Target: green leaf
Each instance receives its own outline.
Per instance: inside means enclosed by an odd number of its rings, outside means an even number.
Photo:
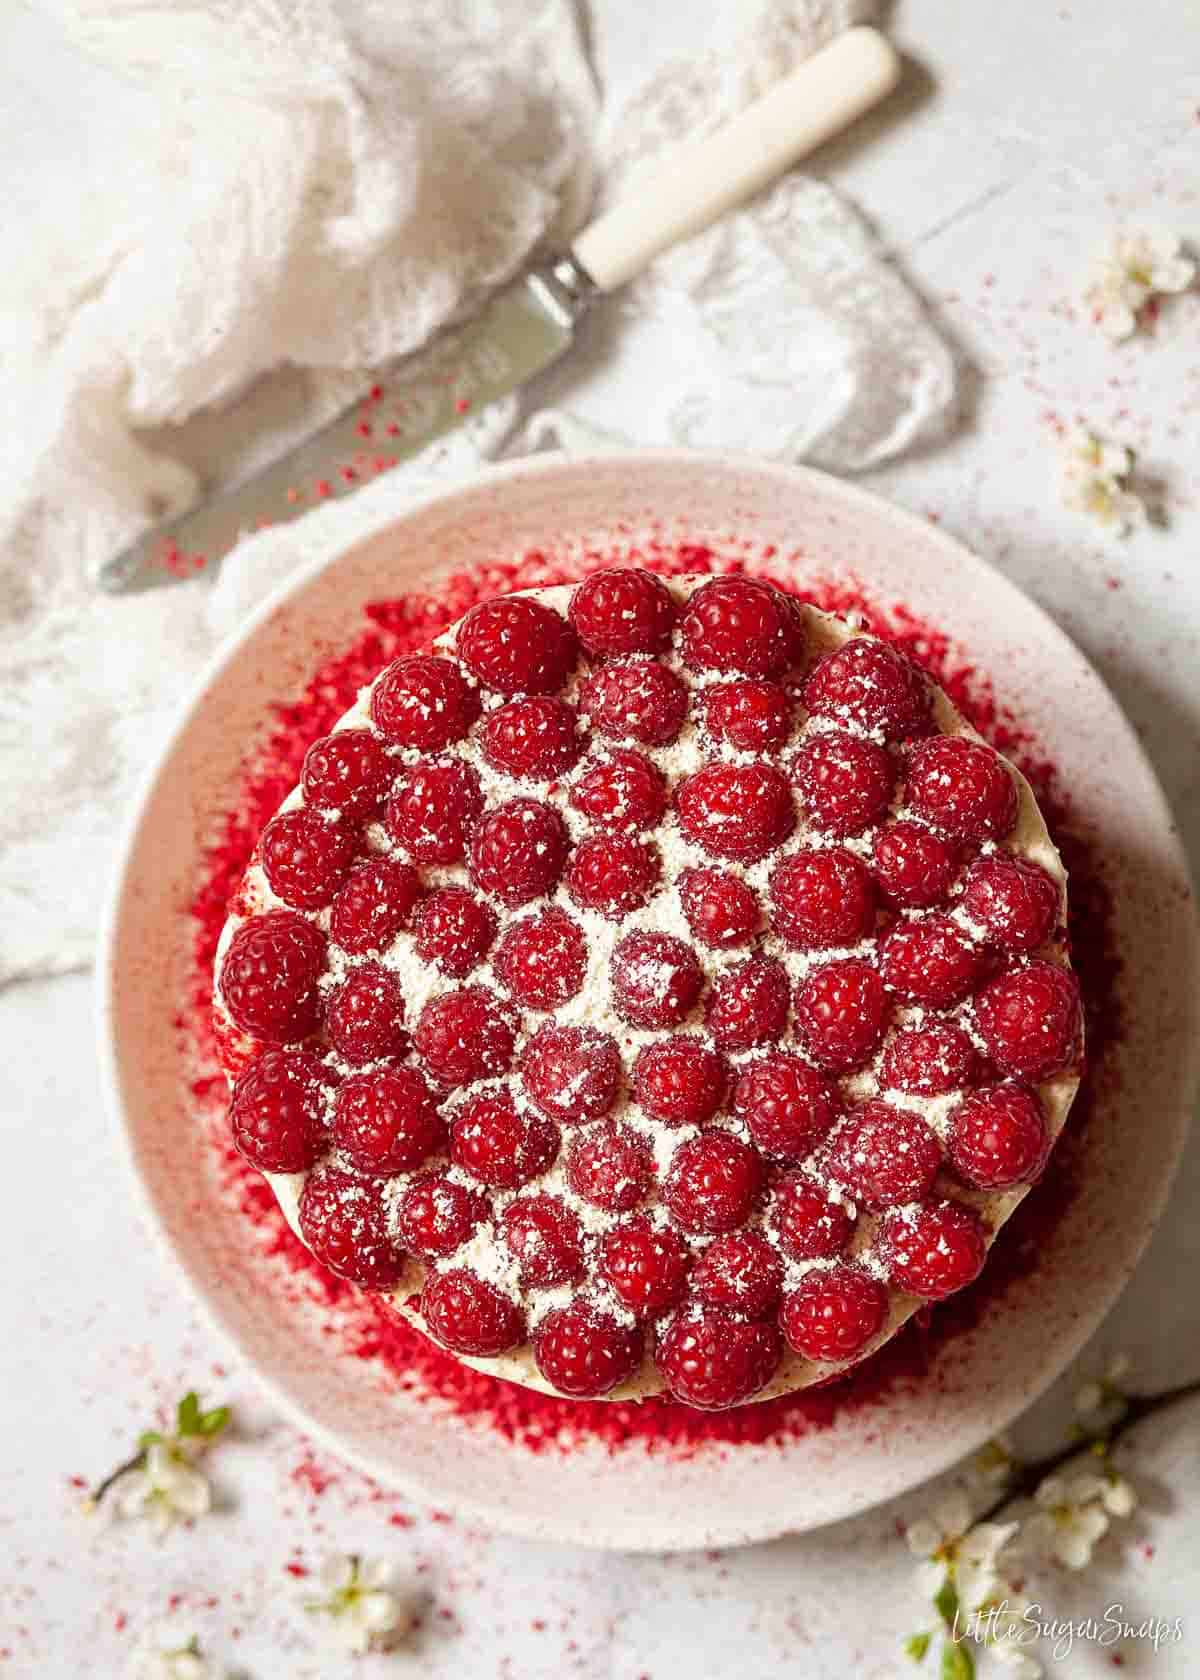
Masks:
[[[230,1421],[231,1411],[228,1406],[221,1406],[202,1413],[199,1419],[199,1433],[206,1437],[212,1437],[218,1434],[226,1428]]]
[[[974,1659],[967,1643],[948,1640],[942,1644],[941,1659],[941,1680],[974,1680],[976,1670]]]
[[[905,1641],[903,1647],[905,1654],[916,1663],[920,1663],[927,1654],[932,1638],[932,1634],[926,1631],[910,1635]]]
[[[959,1597],[953,1581],[947,1575],[933,1600],[933,1604],[945,1626],[949,1629],[953,1629],[959,1608]]]
[[[189,1391],[180,1401],[177,1408],[177,1431],[180,1436],[187,1437],[200,1433],[200,1409],[198,1396],[195,1391]]]
[[[138,1438],[137,1445],[139,1453],[145,1453],[151,1446],[162,1443],[164,1439],[163,1435],[158,1431],[150,1430],[142,1433]]]

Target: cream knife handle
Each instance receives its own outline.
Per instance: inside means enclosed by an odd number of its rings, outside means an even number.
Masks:
[[[754,104],[710,136],[673,148],[663,163],[651,166],[632,180],[624,198],[588,226],[573,244],[572,253],[601,291],[611,290],[630,280],[664,249],[704,229],[878,102],[895,86],[900,74],[900,57],[882,34],[866,26],[847,30],[800,65]]]

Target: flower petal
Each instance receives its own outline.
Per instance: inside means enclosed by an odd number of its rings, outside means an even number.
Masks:
[[[961,1488],[954,1488],[935,1506],[934,1517],[942,1529],[944,1538],[956,1538],[964,1534],[971,1524],[971,1508],[966,1494]]]
[[[942,1532],[934,1522],[927,1518],[922,1518],[908,1525],[905,1531],[906,1542],[913,1555],[920,1557],[928,1557],[941,1546]]]
[[[171,1501],[176,1508],[188,1517],[197,1518],[207,1513],[211,1506],[211,1488],[207,1479],[198,1471],[176,1467],[174,1480],[169,1491]]]
[[[331,1593],[345,1590],[353,1583],[355,1571],[355,1561],[348,1554],[328,1557],[320,1568],[319,1577],[320,1584]]]
[[[1066,1486],[1062,1476],[1050,1475],[1043,1479],[1035,1493],[1035,1503],[1042,1507],[1049,1507],[1066,1503]]]
[[[1124,1478],[1118,1477],[1106,1484],[1103,1496],[1103,1503],[1106,1510],[1112,1515],[1122,1518],[1129,1516],[1137,1506],[1137,1495],[1130,1483]]]
[[[393,1631],[404,1618],[403,1606],[394,1594],[380,1590],[366,1592],[360,1601],[360,1607],[362,1618],[374,1634]]]

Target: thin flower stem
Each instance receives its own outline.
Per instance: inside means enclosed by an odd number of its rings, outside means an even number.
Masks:
[[[147,1450],[143,1448],[111,1472],[96,1488],[89,1496],[90,1503],[98,1506],[104,1496],[117,1481],[131,1471],[145,1467]]]

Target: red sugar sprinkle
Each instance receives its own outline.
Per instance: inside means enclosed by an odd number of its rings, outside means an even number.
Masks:
[[[310,1572],[306,1566],[298,1562],[292,1561],[288,1561],[284,1566],[285,1571],[291,1576],[297,1578],[305,1578],[309,1576]]]

